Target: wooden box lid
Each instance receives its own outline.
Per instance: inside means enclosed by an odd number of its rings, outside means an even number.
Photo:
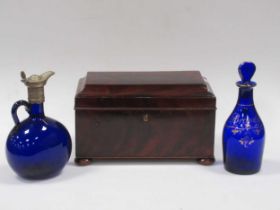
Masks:
[[[199,71],[160,71],[158,72],[88,72],[86,77],[80,80],[75,100],[75,109],[81,109],[104,108],[114,108],[161,107],[188,107],[197,108],[207,107],[212,109],[215,108],[215,97],[209,85],[201,75]]]

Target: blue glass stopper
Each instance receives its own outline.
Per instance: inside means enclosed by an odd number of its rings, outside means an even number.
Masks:
[[[253,76],[255,72],[256,68],[255,64],[251,62],[242,62],[244,63],[240,64],[238,70],[239,70],[239,74],[241,78],[241,83],[251,83],[251,79]]]

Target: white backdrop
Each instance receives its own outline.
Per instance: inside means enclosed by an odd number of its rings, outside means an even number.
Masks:
[[[1,100],[0,111],[0,209],[14,209],[28,210],[49,209],[115,209],[119,210],[132,209],[170,210],[197,209],[244,209],[249,210],[280,209],[279,199],[280,191],[280,142],[279,135],[280,101],[279,94],[280,12],[280,2],[276,0],[237,0],[233,1],[221,0],[88,0],[0,0],[0,96]],[[52,69],[56,74],[49,82],[46,88],[46,114],[65,123],[74,140],[74,97],[78,79],[84,76],[87,71],[104,71],[199,70],[208,78],[217,97],[216,144],[215,148],[217,161],[214,166],[206,167],[190,163],[124,163],[120,162],[98,163],[88,167],[79,168],[73,164],[74,150],[70,161],[61,175],[49,180],[32,182],[20,179],[10,170],[5,157],[5,139],[13,126],[10,109],[15,100],[26,99],[26,89],[20,81],[20,70],[25,70],[28,75]],[[250,176],[241,176],[230,174],[223,169],[222,160],[221,136],[224,123],[236,103],[238,90],[234,83],[239,79],[237,69],[239,63],[245,60],[254,61],[258,67],[254,79],[259,85],[255,88],[255,104],[266,127],[266,144],[262,170],[259,174]],[[20,117],[27,117],[22,110]]]

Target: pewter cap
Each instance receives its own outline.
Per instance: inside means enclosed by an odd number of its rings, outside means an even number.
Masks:
[[[33,75],[27,78],[25,72],[22,71],[21,74],[22,81],[28,88],[28,99],[30,103],[43,103],[45,100],[44,91],[44,87],[51,76],[55,74],[54,72],[50,71],[44,73],[40,75]]]

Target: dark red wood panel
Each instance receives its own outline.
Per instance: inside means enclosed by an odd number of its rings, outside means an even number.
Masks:
[[[87,77],[80,80],[75,100],[76,120],[76,159],[79,164],[89,163],[93,159],[199,159],[201,163],[206,164],[212,163],[214,159],[214,135],[215,121],[216,99],[209,85],[202,77],[198,71],[183,71],[179,72],[98,72],[88,73]]]

